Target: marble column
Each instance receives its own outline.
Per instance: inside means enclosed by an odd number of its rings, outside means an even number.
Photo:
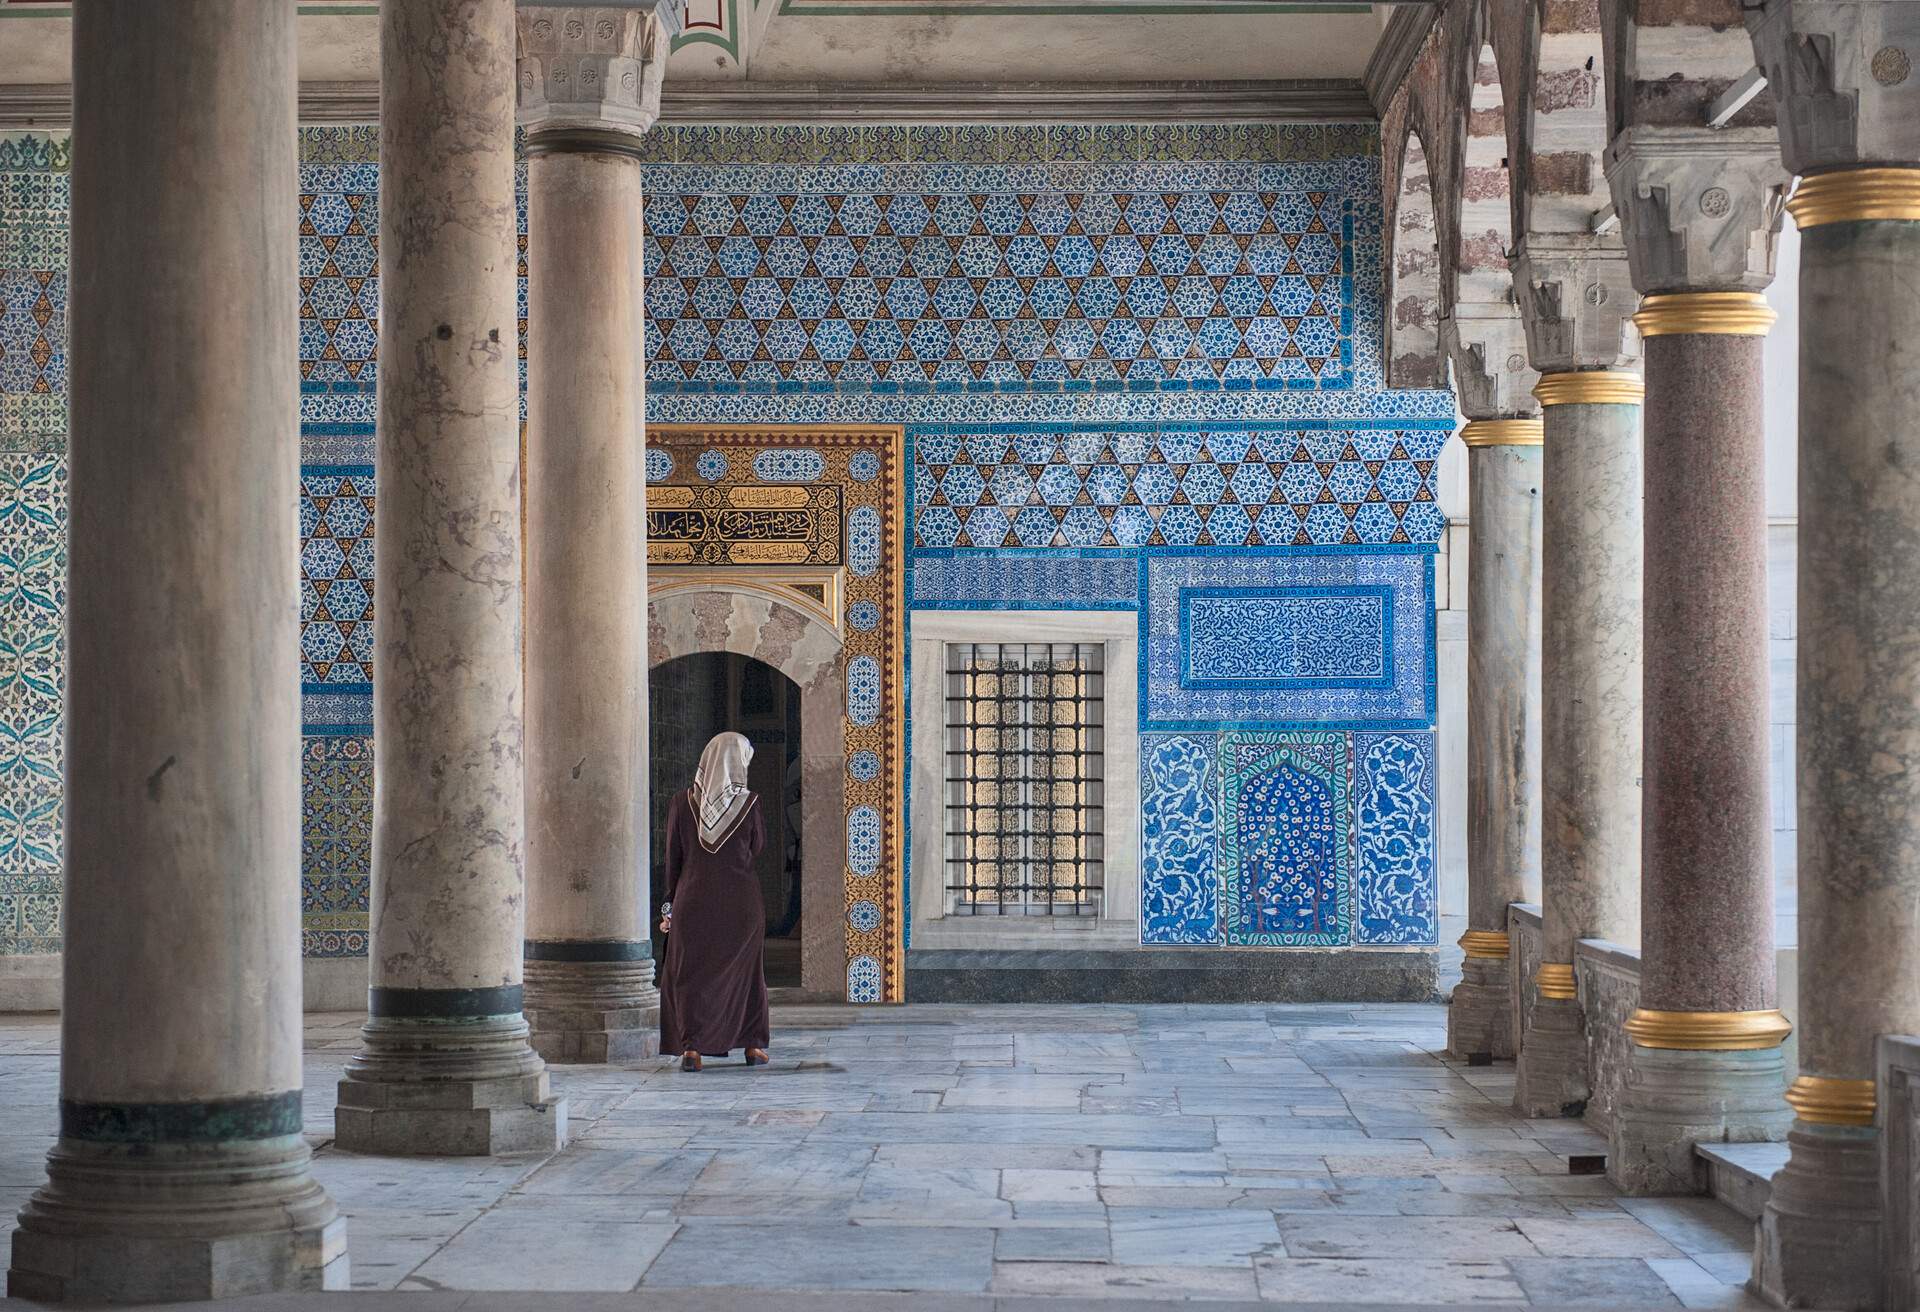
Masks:
[[[1634,300],[1623,244],[1612,234],[1529,232],[1520,241],[1511,266],[1529,362],[1542,376],[1532,393],[1543,409],[1543,469],[1541,865],[1543,924],[1540,964],[1532,980],[1514,979],[1524,1007],[1513,1105],[1529,1117],[1579,1116],[1590,1097],[1588,1040],[1573,967],[1576,942],[1595,937],[1632,946],[1637,942],[1641,675],[1641,380],[1629,367],[1637,362],[1637,339],[1628,323]]]
[[[522,762],[514,158],[513,0],[413,0],[382,6],[381,358],[377,455],[375,725],[377,751],[369,1020],[338,1089],[337,1144],[348,1151],[469,1155],[557,1148],[566,1138],[566,1103],[550,1098],[545,1064],[530,1046],[522,1008]]]
[[[528,916],[525,948],[526,1010],[536,1048],[550,1061],[605,1062],[649,1057],[658,1050],[658,1005],[649,927],[648,785],[641,138],[656,116],[667,41],[659,21],[640,9],[534,9],[519,14],[520,121],[525,131],[529,213],[529,357],[527,459],[527,796]]]
[[[1779,1139],[1788,1130],[1781,1045],[1790,1029],[1776,1005],[1771,842],[1763,344],[1774,315],[1759,292],[1772,280],[1774,238],[1787,183],[1772,127],[1724,130],[1633,125],[1608,150],[1608,171],[1636,285],[1644,294],[1634,321],[1642,336],[1647,390],[1645,418],[1646,566],[1644,694],[1644,805],[1642,825],[1642,969],[1638,1008],[1625,1025],[1631,1055],[1611,1125],[1609,1175],[1628,1194],[1704,1192],[1698,1143]]]
[[[1574,944],[1585,937],[1637,943],[1641,743],[1641,379],[1617,369],[1545,373],[1535,393],[1543,407],[1544,480],[1542,805],[1543,959],[1534,981],[1537,994],[1518,1059],[1515,1107],[1530,1116],[1578,1116],[1590,1095],[1586,1023],[1574,979]]]
[[[1507,911],[1511,903],[1539,897],[1542,492],[1542,426],[1530,395],[1539,378],[1529,365],[1524,326],[1512,300],[1457,302],[1441,327],[1461,410],[1469,419],[1462,432],[1469,460],[1468,619],[1468,928],[1461,938],[1464,972],[1449,1001],[1448,1049],[1472,1060],[1511,1060],[1518,1052]]]
[[[1455,986],[1448,1012],[1449,1050],[1467,1056],[1509,1061],[1517,1054],[1507,927],[1509,904],[1539,896],[1539,824],[1542,514],[1542,421],[1538,417],[1472,420],[1461,431],[1469,451],[1468,732],[1468,929],[1459,942],[1465,953],[1462,982]]]
[[[7,1292],[21,1299],[87,1302],[165,1302],[347,1287],[344,1222],[311,1174],[302,1121],[297,634],[296,232],[288,217],[296,188],[294,7],[290,0],[185,0],[165,6],[94,0],[75,11],[74,165],[72,179],[70,590],[65,892],[66,960],[60,1070],[59,1138],[14,1234]]]
[[[1802,179],[1788,207],[1800,229],[1799,528],[1797,719],[1799,934],[1798,1074],[1786,1096],[1795,1114],[1787,1166],[1775,1176],[1756,1251],[1754,1285],[1781,1305],[1861,1309],[1880,1306],[1881,1188],[1910,1190],[1911,1180],[1880,1181],[1876,1037],[1920,1031],[1920,677],[1920,479],[1920,174],[1920,3],[1863,5],[1811,0],[1767,0],[1744,12],[1757,59],[1778,107],[1782,164]]]

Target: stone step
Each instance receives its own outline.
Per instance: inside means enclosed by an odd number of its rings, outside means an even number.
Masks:
[[[1707,1164],[1710,1191],[1713,1196],[1744,1216],[1757,1221],[1770,1195],[1772,1178],[1788,1161],[1789,1149],[1785,1142],[1698,1145],[1696,1151]]]

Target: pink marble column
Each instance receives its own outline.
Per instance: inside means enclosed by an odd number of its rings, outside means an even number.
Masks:
[[[1637,1194],[1697,1193],[1706,1181],[1695,1149],[1700,1143],[1778,1139],[1788,1130],[1781,1043],[1790,1029],[1776,1006],[1771,838],[1762,346],[1773,315],[1757,292],[1650,294],[1636,319],[1645,334],[1647,547],[1646,619],[1641,992],[1638,1009],[1625,1025],[1633,1057],[1612,1123],[1609,1175],[1624,1191]]]

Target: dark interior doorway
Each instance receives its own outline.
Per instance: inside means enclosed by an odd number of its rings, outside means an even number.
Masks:
[[[765,812],[768,840],[759,857],[760,887],[766,914],[766,977],[770,987],[799,987],[801,980],[801,798],[800,794],[801,696],[798,686],[772,666],[737,653],[707,652],[678,657],[651,670],[649,678],[653,905],[657,907],[662,897],[667,805],[691,782],[702,749],[714,734],[729,730],[743,734],[754,746],[748,784],[759,794]],[[665,948],[654,925],[656,960]]]

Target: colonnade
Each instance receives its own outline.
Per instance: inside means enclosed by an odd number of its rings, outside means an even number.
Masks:
[[[1696,1144],[1786,1138],[1791,1149],[1761,1222],[1754,1286],[1780,1305],[1879,1306],[1882,1188],[1876,1120],[1876,1039],[1920,1030],[1920,483],[1920,129],[1904,51],[1920,48],[1920,5],[1848,6],[1773,0],[1747,19],[1782,125],[1774,131],[1627,126],[1605,155],[1622,237],[1524,238],[1513,271],[1541,415],[1466,413],[1473,483],[1469,706],[1469,921],[1465,983],[1454,993],[1451,1044],[1462,1054],[1518,1055],[1515,1107],[1531,1116],[1579,1115],[1588,1098],[1590,1017],[1574,972],[1574,943],[1588,937],[1641,946],[1640,1005],[1624,1026],[1632,1057],[1611,1123],[1609,1174],[1629,1194],[1697,1191]],[[1775,967],[1770,839],[1762,341],[1774,317],[1764,301],[1783,204],[1800,227],[1798,717],[1799,1076],[1786,1083]],[[1507,554],[1538,490],[1508,477],[1485,453],[1534,422],[1544,441],[1544,566],[1537,584]],[[1538,807],[1544,958],[1528,981],[1509,969],[1506,915],[1530,858],[1513,843]],[[1529,689],[1525,664],[1481,637],[1537,605],[1542,615],[1541,685]],[[1515,779],[1517,703],[1533,696],[1543,725],[1539,778]]]
[[[343,1220],[311,1173],[301,1114],[302,1016],[297,894],[300,712],[295,681],[297,412],[295,232],[286,215],[297,184],[295,6],[287,0],[90,0],[74,9],[72,396],[67,944],[59,1141],[13,1240],[9,1292],[43,1300],[158,1301],[348,1287]],[[675,4],[522,8],[510,0],[411,0],[381,6],[381,363],[378,390],[374,816],[369,1017],[339,1085],[335,1140],[343,1149],[390,1154],[478,1154],[559,1147],[568,1130],[542,1060],[644,1056],[657,1043],[647,893],[641,193],[634,141],[654,120]],[[515,115],[527,130],[537,336],[530,356],[526,573],[532,584],[523,681]]]
[[[1874,1040],[1920,1023],[1920,374],[1920,126],[1883,51],[1920,47],[1919,6],[1889,6],[1872,61],[1800,60],[1816,3],[1775,0],[1750,21],[1784,124],[1779,144],[1624,133],[1608,156],[1625,241],[1524,239],[1514,262],[1531,395],[1507,385],[1467,404],[1473,483],[1469,960],[1450,1029],[1456,1049],[1519,1057],[1516,1104],[1530,1115],[1568,1115],[1587,1099],[1588,1024],[1573,972],[1574,943],[1593,936],[1644,944],[1642,994],[1610,1167],[1630,1192],[1691,1188],[1695,1142],[1790,1133],[1791,1155],[1765,1215],[1756,1277],[1772,1298],[1872,1306],[1877,1218]],[[283,874],[296,865],[298,706],[293,684],[295,371],[293,6],[247,0],[91,0],[75,10],[67,945],[59,1142],[14,1239],[11,1292],[48,1299],[186,1298],[346,1286],[344,1234],[300,1137],[301,1041],[297,907]],[[648,1052],[657,1004],[647,946],[645,756],[640,177],[633,140],[654,120],[672,5],[515,10],[512,0],[425,0],[381,7],[382,269],[376,682],[377,785],[369,1022],[339,1088],[338,1142],[359,1151],[484,1153],[564,1143],[567,1107],[550,1093],[543,1057],[603,1060]],[[1759,352],[1778,203],[1792,173],[1801,246],[1799,714],[1801,1075],[1782,1090],[1767,823],[1764,550]],[[523,600],[513,177],[515,105],[527,136],[535,277]],[[1546,926],[1530,1026],[1513,1034],[1504,908],[1527,882],[1537,841]]]

